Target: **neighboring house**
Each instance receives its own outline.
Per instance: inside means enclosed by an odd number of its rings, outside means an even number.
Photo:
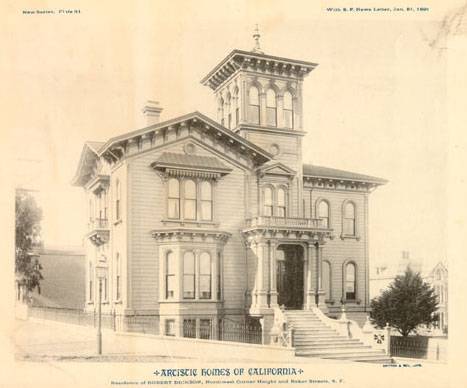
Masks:
[[[442,262],[438,262],[435,266],[425,270],[422,259],[414,259],[410,258],[408,252],[403,252],[400,261],[393,263],[382,263],[372,266],[370,272],[370,297],[371,299],[380,295],[394,280],[396,276],[403,274],[408,266],[415,272],[419,272],[425,282],[429,283],[434,289],[439,301],[437,311],[438,321],[429,328],[419,330],[420,333],[438,335],[443,333],[447,333],[448,325],[448,271],[446,265]]]
[[[224,319],[242,322],[252,319],[260,322],[265,333],[271,329],[276,306],[299,310],[319,306],[325,313],[337,316],[344,302],[349,316],[361,322],[365,320],[369,304],[368,208],[369,193],[386,180],[366,175],[302,162],[302,140],[309,130],[303,123],[302,81],[317,65],[313,63],[264,54],[257,48],[251,52],[234,50],[200,81],[212,90],[218,113],[216,122],[197,111],[159,123],[160,107],[151,101],[143,110],[148,120],[148,127],[119,135],[104,142],[86,142],[73,183],[85,189],[89,208],[89,226],[86,238],[86,288],[87,310],[95,309],[100,284],[102,288],[103,311],[123,316],[124,328],[138,320],[152,319],[165,335],[184,335],[184,327],[204,337],[215,337]]]
[[[42,248],[39,252],[39,262],[42,267],[41,272],[44,278],[40,283],[40,287],[31,294],[33,306],[62,308],[81,309],[85,308],[85,257],[83,248]]]

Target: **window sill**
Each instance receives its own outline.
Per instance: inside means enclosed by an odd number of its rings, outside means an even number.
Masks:
[[[205,221],[189,220],[167,219],[163,219],[161,222],[165,225],[189,226],[204,227],[208,226],[213,227],[218,227],[219,223],[212,221]]]
[[[86,304],[88,305],[92,305],[95,303],[92,301],[87,301]]]
[[[360,241],[361,237],[358,235],[353,235],[341,234],[340,236],[341,240],[349,239],[353,239],[357,241]]]
[[[344,305],[351,304],[355,304],[359,305],[361,304],[361,300],[359,299],[349,299],[344,301]]]
[[[119,219],[115,221],[114,221],[113,225],[114,223],[114,227],[115,226],[122,223],[123,222],[121,218]]]
[[[113,302],[115,305],[118,304],[122,304],[122,300],[117,300]]]

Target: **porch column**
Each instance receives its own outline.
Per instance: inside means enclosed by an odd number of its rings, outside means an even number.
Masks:
[[[277,286],[276,263],[276,250],[277,244],[273,241],[270,240],[269,243],[270,266],[270,308],[274,308],[278,306],[277,300],[278,296],[277,290]]]
[[[307,256],[306,261],[307,259],[306,268],[306,309],[309,310],[313,307],[314,292],[312,279],[313,257],[313,246],[310,242],[307,246]]]
[[[325,293],[322,287],[322,251],[323,247],[318,243],[319,242],[315,243],[316,255],[316,285],[315,302],[317,307],[324,312],[328,312],[328,309],[324,299],[325,299]]]
[[[267,306],[267,292],[264,286],[265,284],[265,261],[267,256],[266,253],[268,248],[265,242],[259,242],[257,245],[257,274],[256,301],[257,307],[262,308]]]

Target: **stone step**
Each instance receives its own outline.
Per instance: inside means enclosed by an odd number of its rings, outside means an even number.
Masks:
[[[371,349],[371,346],[363,344],[363,343],[358,344],[350,343],[352,344],[348,344],[342,343],[344,344],[328,344],[312,345],[300,346],[296,346],[296,350],[300,352],[313,351],[324,351],[341,349],[348,350],[350,347],[352,350],[359,349],[357,350],[366,349]]]
[[[376,355],[383,356],[387,356],[382,352],[371,350],[371,346],[366,346],[362,347],[358,347],[345,349],[336,349],[314,350],[307,350],[303,351],[299,350],[296,350],[296,354],[302,356],[308,356],[324,358],[346,359],[349,357],[372,356]]]
[[[333,338],[303,338],[299,339],[295,339],[295,344],[298,346],[328,344],[337,344],[344,343],[353,344],[357,344],[361,343],[361,341],[357,339],[353,339]]]
[[[390,364],[393,363],[393,359],[389,357],[385,354],[384,353],[381,353],[377,354],[373,354],[359,355],[349,356],[350,355],[339,356],[341,355],[321,357],[322,358],[336,360],[343,360],[363,362],[380,363],[386,363]]]

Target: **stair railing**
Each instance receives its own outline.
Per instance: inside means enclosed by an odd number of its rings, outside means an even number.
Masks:
[[[273,326],[271,330],[271,344],[290,348],[294,347],[294,329],[291,323],[288,322],[286,314],[284,312],[284,306],[278,306],[274,308],[274,321]]]

